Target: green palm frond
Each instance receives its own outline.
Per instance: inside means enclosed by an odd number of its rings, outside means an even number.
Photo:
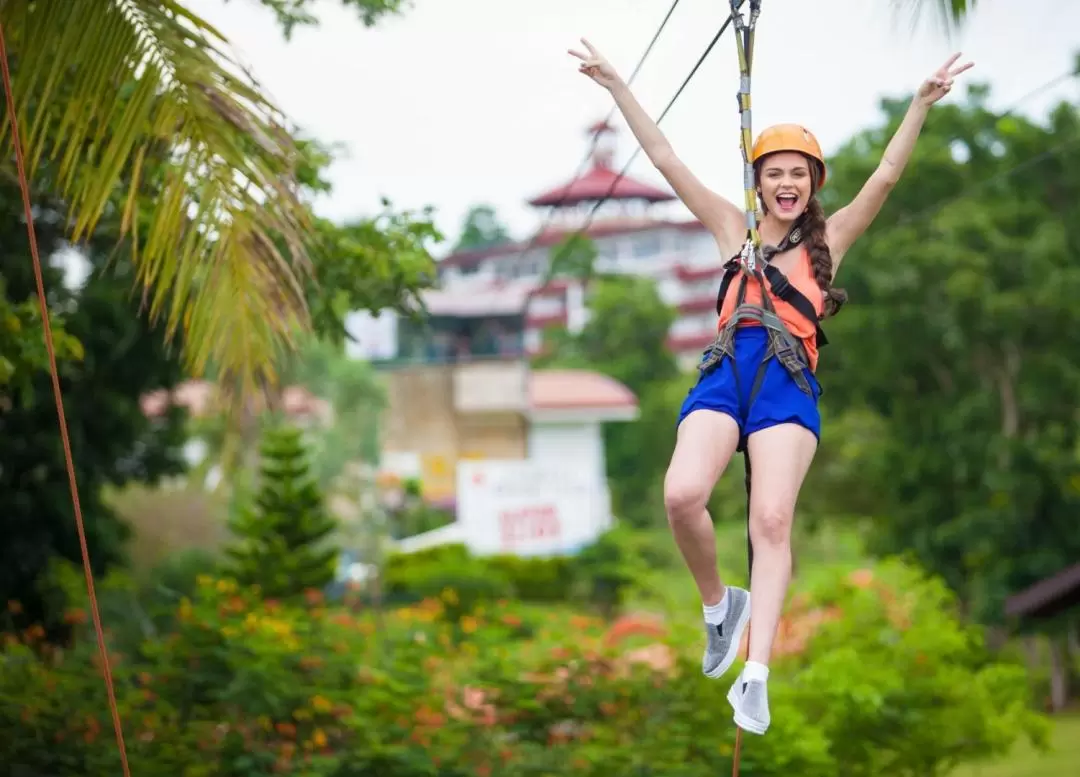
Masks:
[[[946,31],[950,33],[961,26],[976,9],[978,0],[892,0],[895,9],[907,8],[914,23],[925,11],[935,13]]]
[[[222,373],[239,377],[247,390],[273,375],[273,353],[309,320],[302,287],[311,225],[294,174],[300,156],[283,118],[229,52],[228,41],[211,26],[172,0],[3,0],[0,15],[12,63],[13,95],[29,169],[50,176],[44,183],[69,204],[73,242],[85,238],[105,216],[119,220],[134,249],[134,263],[152,314],[164,316],[170,336],[182,331],[188,363],[197,374],[211,363]],[[3,123],[0,145],[4,160],[14,159],[9,121]]]

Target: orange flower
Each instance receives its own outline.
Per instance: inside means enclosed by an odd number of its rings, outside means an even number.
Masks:
[[[873,582],[874,576],[872,571],[868,569],[861,569],[853,571],[849,576],[849,581],[855,586],[859,588],[867,588]]]
[[[319,590],[314,588],[309,588],[304,591],[304,595],[307,602],[312,605],[316,605],[322,603],[324,599],[323,593]]]

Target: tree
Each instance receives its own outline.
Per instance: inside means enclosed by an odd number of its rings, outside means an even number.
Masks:
[[[10,399],[5,395],[12,390],[23,392],[32,391],[30,376],[34,373],[48,368],[45,332],[39,306],[33,298],[15,302],[8,298],[6,279],[0,274],[0,404],[9,405]],[[49,316],[54,346],[58,360],[70,357],[81,357],[81,346],[63,330],[62,322],[56,316]]]
[[[626,384],[632,391],[641,392],[656,383],[661,383],[677,375],[678,371],[674,355],[667,346],[667,337],[675,317],[675,311],[662,300],[652,279],[636,276],[615,276],[600,279],[589,298],[590,316],[577,339],[582,356],[590,363],[604,366],[605,372]]]
[[[658,489],[670,455],[670,446],[659,443],[666,437],[673,441],[677,406],[671,403],[689,388],[688,379],[680,374],[674,357],[667,345],[667,338],[675,313],[660,297],[655,285],[650,279],[636,276],[600,276],[593,285],[588,299],[589,319],[579,334],[571,335],[562,329],[548,332],[548,354],[536,361],[537,366],[561,366],[596,370],[622,382],[637,395],[640,409],[638,421],[608,425],[604,431],[607,471],[612,490],[614,511],[620,518],[634,525],[654,524],[664,513]]]
[[[300,430],[286,424],[266,431],[260,451],[261,461],[259,490],[253,504],[242,509],[231,523],[231,530],[239,541],[225,551],[231,560],[231,575],[244,586],[258,585],[264,596],[283,599],[294,598],[311,589],[321,590],[334,579],[339,549],[325,542],[337,528],[337,524],[324,507],[322,494],[309,470],[307,453]]]
[[[553,247],[549,253],[548,267],[543,280],[544,287],[556,277],[567,277],[580,282],[587,287],[596,275],[595,265],[598,254],[595,244],[588,236],[576,232],[570,234]]]
[[[191,369],[198,374],[211,364],[246,392],[273,378],[274,359],[299,330],[311,328],[311,311],[305,288],[312,279],[325,233],[314,227],[304,179],[312,172],[309,146],[296,139],[285,117],[264,97],[256,81],[230,55],[228,41],[180,3],[137,0],[126,2],[69,3],[64,0],[13,0],[0,7],[0,18],[14,70],[13,95],[30,177],[68,205],[74,244],[90,236],[103,218],[116,213],[123,237],[130,237],[133,280],[143,287],[150,314],[163,320],[166,337],[183,332],[183,352]],[[309,0],[262,0],[278,17],[287,33],[295,24],[313,24]],[[401,0],[346,0],[368,25],[400,9]],[[13,176],[13,132],[0,133],[4,169]],[[353,282],[360,287],[366,279],[382,283],[375,260]],[[380,261],[382,246],[359,246],[355,253],[372,253]]]
[[[380,456],[379,439],[379,421],[386,404],[385,388],[372,366],[367,362],[349,357],[341,346],[330,341],[313,339],[303,344],[284,369],[283,383],[301,386],[330,403],[333,413],[332,424],[311,430],[311,460],[313,475],[322,488],[330,488],[351,461],[377,465]]]
[[[107,262],[115,256],[115,233],[103,227],[83,249],[92,270],[81,287],[68,287],[61,269],[46,262],[43,274],[48,298],[63,330],[59,373],[91,563],[96,575],[124,560],[128,530],[105,501],[104,487],[155,481],[160,477],[182,471],[183,414],[175,409],[153,423],[144,414],[139,399],[151,389],[174,386],[183,376],[178,359],[164,346],[162,333],[138,309],[138,299],[131,296],[130,264]],[[4,356],[22,354],[27,359],[16,372],[16,382],[0,388],[0,522],[0,601],[19,601],[25,621],[58,626],[64,605],[63,596],[50,588],[44,572],[55,557],[75,562],[81,559],[66,468],[46,362],[19,189],[9,180],[0,178],[0,265],[8,302],[28,324],[4,344]],[[38,238],[44,260],[65,247],[60,229],[65,216],[59,203],[40,195],[34,201],[38,217]],[[7,351],[9,341],[24,350]]]
[[[507,243],[511,239],[507,228],[498,218],[494,208],[489,205],[477,205],[470,208],[465,217],[460,235],[453,252],[482,249]]]
[[[1080,167],[1071,151],[1080,140],[1080,112],[1068,104],[1057,106],[1044,127],[1017,116],[995,114],[986,107],[988,88],[971,88],[966,105],[942,105],[932,113],[904,177],[870,231],[852,250],[841,271],[852,300],[829,330],[835,345],[822,365],[823,402],[832,413],[864,408],[876,415],[881,430],[876,443],[864,444],[858,477],[879,493],[882,513],[872,524],[872,548],[883,553],[907,553],[950,582],[971,614],[989,623],[1002,620],[1002,600],[1010,593],[1057,572],[1080,553],[1074,518],[1079,505],[1080,433],[1074,398],[1080,390],[1080,369],[1071,355],[1080,349],[1074,300],[1080,292]],[[859,134],[830,161],[830,184],[822,193],[828,211],[850,198],[873,168],[905,107],[904,101],[884,101],[885,125]]]

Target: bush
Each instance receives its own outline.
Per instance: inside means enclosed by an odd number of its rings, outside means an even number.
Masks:
[[[889,774],[898,777],[945,774],[957,763],[1007,753],[1019,731],[1041,744],[1047,740],[1045,721],[1033,713],[1030,675],[1018,664],[992,661],[983,643],[980,629],[962,626],[957,601],[942,581],[927,577],[918,569],[889,561],[872,570],[856,570],[846,576],[833,575],[793,606],[795,618],[812,613],[824,622],[804,649],[797,651],[784,670],[794,673],[791,702],[814,718],[832,742],[831,753],[849,777]]]
[[[709,777],[729,771],[734,733],[723,684],[700,675],[700,644],[644,619],[624,618],[610,625],[597,617],[534,611],[512,604],[483,605],[449,623],[454,593],[386,614],[328,609],[312,591],[307,606],[270,604],[229,581],[204,578],[176,610],[173,629],[114,659],[114,672],[133,773],[174,777],[253,777],[272,773],[310,777],[519,777],[570,773],[587,777]],[[835,574],[795,604],[781,629],[770,687],[774,723],[767,736],[746,738],[741,771],[744,776],[846,777],[944,774],[954,763],[1005,751],[1022,731],[1040,737],[1040,718],[1031,712],[1023,669],[990,661],[972,632],[961,625],[942,586],[905,567],[887,564],[872,574]],[[0,652],[0,753],[35,774],[117,774],[119,763],[90,635],[63,656],[37,654],[34,633]]]
[[[384,588],[393,601],[416,601],[438,594],[446,587],[468,590],[472,603],[493,602],[503,598],[514,598],[524,602],[543,603],[564,603],[575,602],[596,607],[606,615],[612,614],[622,602],[625,594],[649,564],[660,557],[655,550],[638,542],[634,533],[617,528],[606,533],[576,556],[524,558],[510,555],[502,556],[473,557],[462,544],[445,545],[409,554],[391,555],[384,571]]]

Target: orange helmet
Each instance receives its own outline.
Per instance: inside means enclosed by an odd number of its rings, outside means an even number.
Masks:
[[[818,186],[823,186],[826,178],[826,168],[823,154],[820,145],[812,133],[801,125],[793,124],[777,124],[764,129],[757,138],[752,150],[752,162],[755,164],[768,154],[785,151],[802,153],[819,163],[819,173]]]

